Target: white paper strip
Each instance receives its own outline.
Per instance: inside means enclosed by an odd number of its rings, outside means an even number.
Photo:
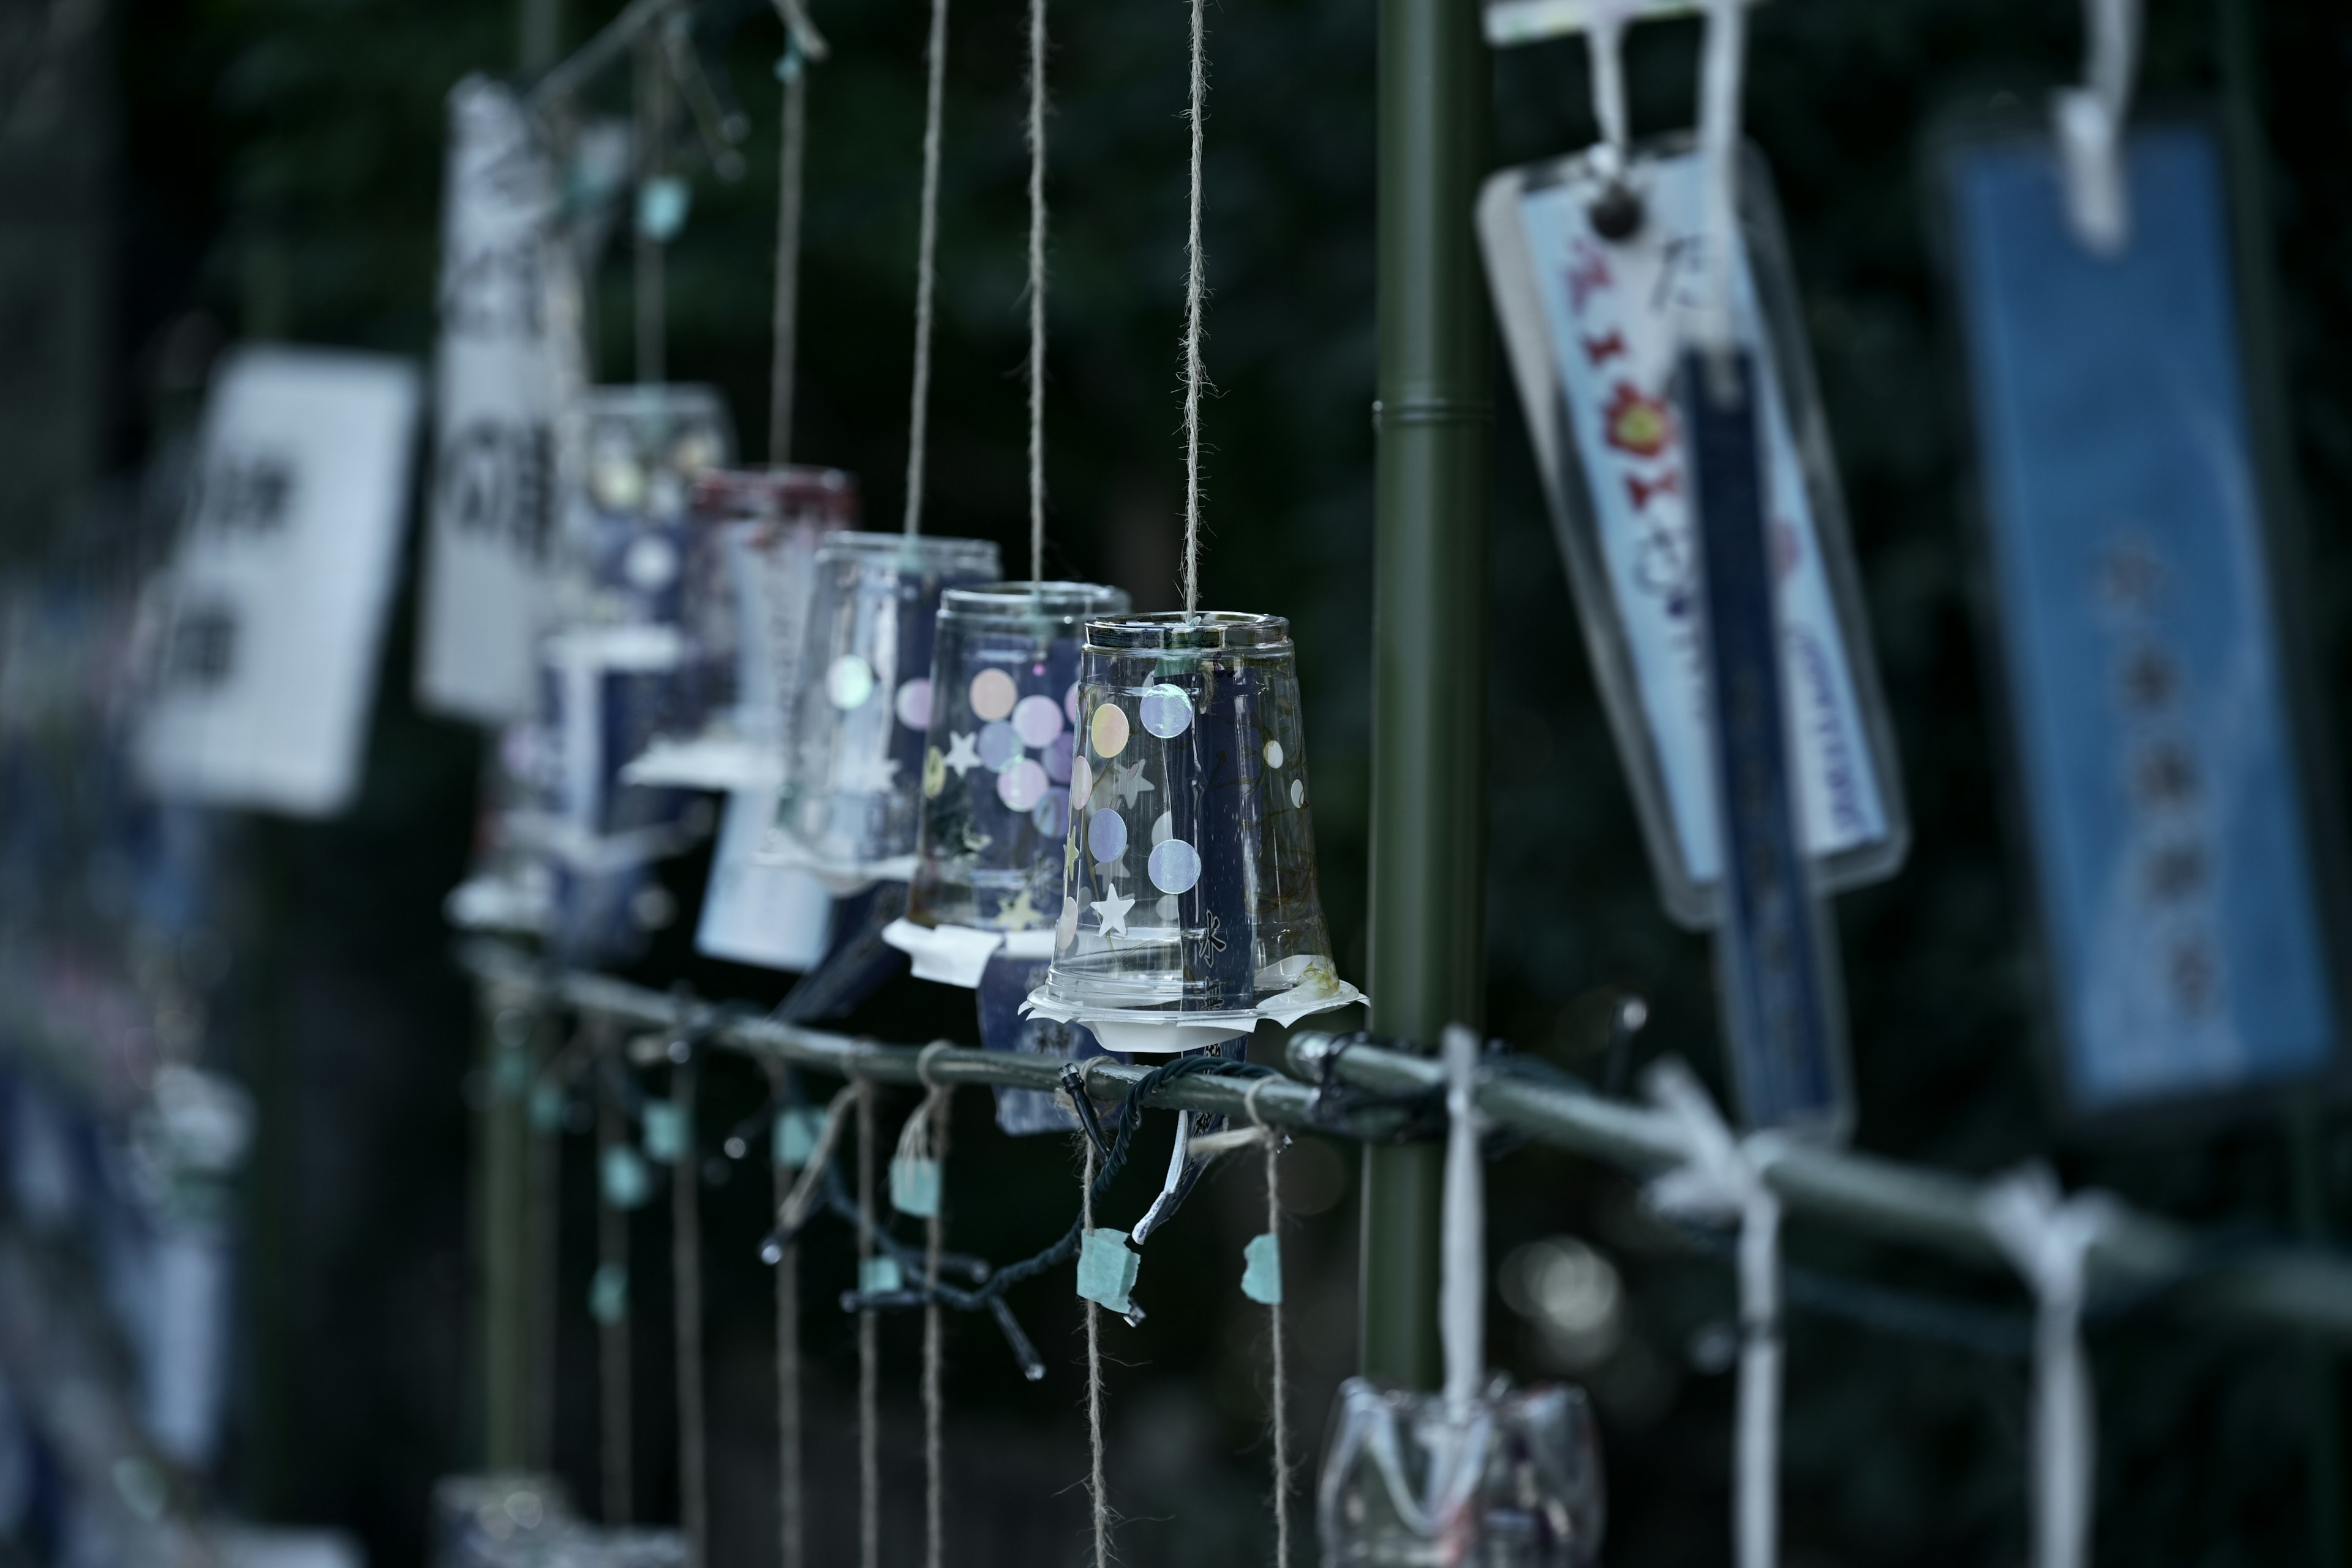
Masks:
[[[479,77],[468,77],[451,91],[436,388],[435,474],[423,585],[417,684],[420,704],[430,710],[489,724],[527,717],[533,704],[535,641],[546,616],[546,559],[557,491],[555,422],[562,384],[559,301],[551,273],[552,188],[548,162],[514,93]]]
[[[309,816],[332,815],[356,792],[383,624],[397,563],[421,390],[415,368],[404,360],[332,352],[272,348],[236,351],[216,374],[202,434],[196,484],[173,564],[162,585],[164,609],[157,679],[139,730],[138,758],[150,785],[166,795]]]

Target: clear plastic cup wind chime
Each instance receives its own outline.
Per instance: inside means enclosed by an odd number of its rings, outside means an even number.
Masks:
[[[946,590],[995,581],[1003,573],[996,545],[984,542],[906,534],[837,533],[815,552],[814,596],[803,643],[782,785],[764,858],[810,870],[838,898],[858,893],[881,881],[907,881],[914,873],[923,765],[932,700],[930,672],[938,608]]]
[[[1604,1522],[1604,1493],[1599,1449],[1587,1397],[1573,1385],[1546,1384],[1517,1390],[1486,1373],[1484,1356],[1485,1279],[1482,1122],[1473,1104],[1481,1047],[1475,1033],[1456,1026],[1444,1042],[1450,1126],[1444,1182],[1440,1320],[1444,1355],[1444,1387],[1437,1394],[1390,1388],[1360,1377],[1343,1383],[1335,1402],[1317,1500],[1325,1563],[1343,1568],[1587,1568],[1598,1561]]]
[[[575,406],[570,440],[578,475],[562,530],[566,563],[556,629],[542,644],[541,718],[518,762],[538,801],[528,835],[555,869],[549,940],[555,951],[582,961],[625,955],[666,913],[646,874],[650,862],[675,851],[699,831],[692,801],[678,790],[625,781],[623,771],[661,728],[687,659],[684,625],[690,488],[730,456],[731,430],[717,394],[700,387],[646,385],[591,389]]]
[[[1092,621],[1080,654],[1060,910],[1047,975],[1024,1005],[1032,1016],[1085,1026],[1110,1051],[1167,1055],[1246,1037],[1263,1018],[1285,1023],[1364,999],[1337,974],[1318,893],[1303,728],[1294,648],[1282,616],[1198,609],[1202,304],[1206,294],[1202,235],[1206,73],[1203,11],[1193,6],[1187,303],[1183,341],[1186,523],[1183,612]],[[1167,1192],[1180,1196],[1184,1142],[1180,1139]]]

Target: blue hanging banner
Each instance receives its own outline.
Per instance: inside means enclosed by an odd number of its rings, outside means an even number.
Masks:
[[[2129,232],[2115,255],[2094,254],[2069,228],[2057,153],[2044,136],[1956,140],[1946,155],[1952,252],[1967,338],[2002,657],[2059,1024],[2060,1076],[2069,1106],[2089,1116],[2190,1098],[2238,1095],[2315,1076],[2333,1063],[2336,1028],[2314,864],[2284,679],[2232,284],[2220,150],[2201,127],[2168,126],[2133,132],[2123,153]]]

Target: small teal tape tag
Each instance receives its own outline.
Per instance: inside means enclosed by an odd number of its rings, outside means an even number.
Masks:
[[[896,1292],[903,1288],[903,1273],[897,1260],[886,1254],[864,1259],[860,1266],[859,1281],[861,1291],[868,1293]]]
[[[690,188],[684,180],[672,174],[651,178],[639,186],[637,206],[637,228],[642,237],[658,242],[669,241],[683,228],[690,205]]]
[[[772,1152],[775,1163],[788,1169],[802,1169],[814,1157],[824,1121],[824,1113],[813,1108],[796,1107],[782,1110],[776,1117],[772,1135]]]
[[[544,1133],[560,1130],[566,1105],[566,1098],[562,1086],[541,1081],[531,1088],[529,1104],[529,1119],[533,1130]]]
[[[628,1311],[628,1279],[625,1268],[620,1264],[608,1262],[599,1266],[593,1276],[589,1294],[589,1310],[593,1320],[600,1324],[610,1326],[625,1321]]]
[[[643,1110],[643,1142],[646,1157],[663,1163],[675,1163],[684,1155],[687,1142],[685,1116],[678,1107],[667,1101],[648,1101]]]
[[[941,1187],[941,1171],[937,1160],[893,1158],[889,1167],[889,1199],[895,1210],[911,1216],[928,1218],[939,1214]]]
[[[1076,1294],[1122,1315],[1132,1309],[1129,1295],[1139,1274],[1139,1256],[1127,1245],[1127,1233],[1112,1229],[1093,1229],[1085,1233],[1078,1262]]]
[[[616,1208],[633,1209],[642,1205],[649,1194],[650,1182],[645,1163],[635,1149],[625,1144],[616,1144],[604,1150],[600,1169],[603,1192],[606,1202]]]
[[[1253,1300],[1267,1305],[1279,1305],[1282,1300],[1282,1280],[1278,1235],[1269,1232],[1255,1237],[1245,1245],[1244,1254],[1245,1265],[1241,1282],[1242,1292]]]

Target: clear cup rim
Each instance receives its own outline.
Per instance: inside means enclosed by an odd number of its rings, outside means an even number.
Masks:
[[[1227,650],[1279,651],[1290,647],[1289,626],[1286,617],[1260,613],[1174,611],[1096,619],[1087,625],[1087,647],[1091,651],[1121,652],[1212,652]]]
[[[926,566],[940,567],[972,563],[983,563],[991,573],[998,569],[999,554],[992,542],[932,535],[842,530],[828,533],[818,546],[817,559],[850,557],[864,561],[912,559]]]
[[[723,405],[717,386],[700,383],[617,383],[595,384],[581,390],[578,405],[585,415],[661,413],[716,413]]]
[[[941,595],[940,614],[943,620],[951,616],[960,622],[1026,626],[1042,618],[1078,623],[1125,612],[1131,600],[1126,591],[1111,585],[1067,581],[1009,581],[946,588]]]

